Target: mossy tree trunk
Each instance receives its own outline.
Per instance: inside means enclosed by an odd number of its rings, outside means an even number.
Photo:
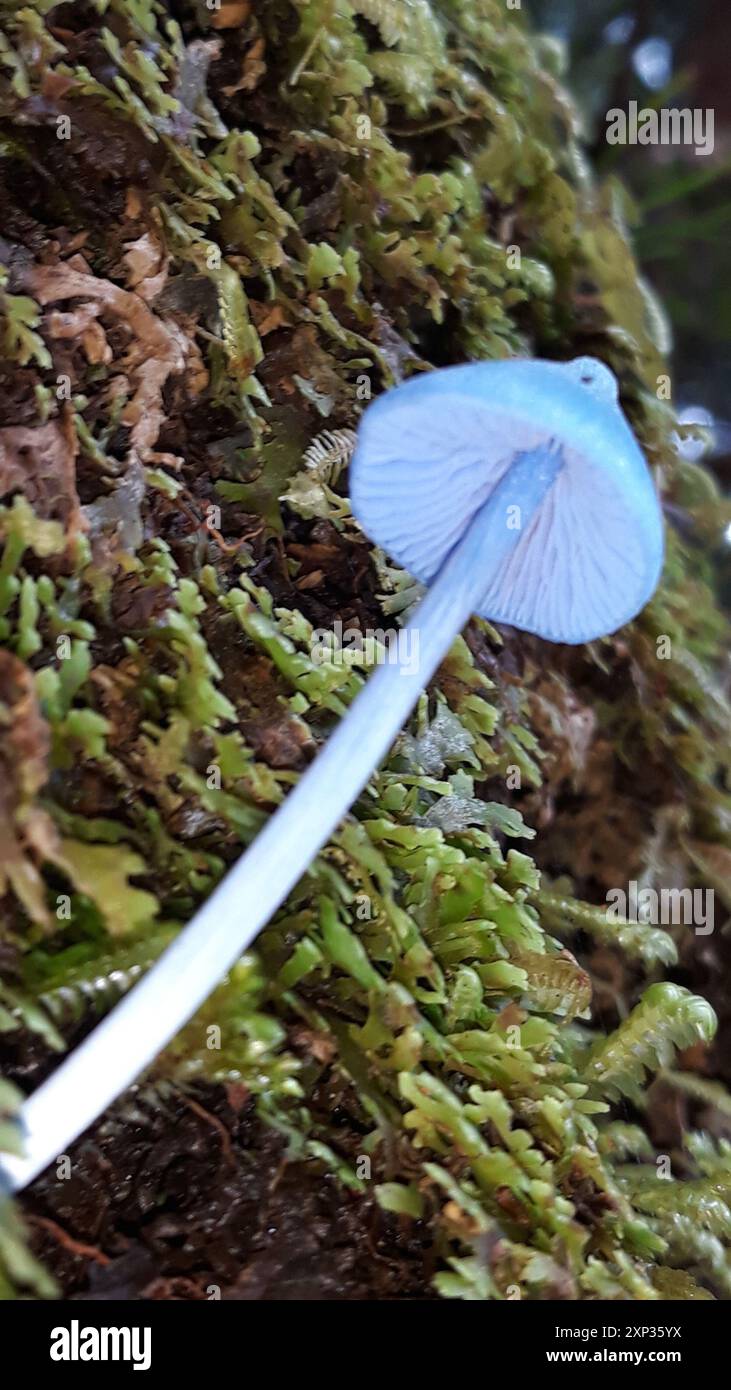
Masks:
[[[199,1241],[183,1296],[205,1296],[206,1278],[235,1284],[250,1257],[255,1195],[243,1187],[251,1144],[275,1166],[285,1136],[308,1214],[340,1182],[354,1249],[365,1224],[387,1250],[396,1283],[423,1290],[433,1269],[442,1296],[684,1297],[728,1290],[723,1239],[731,1225],[729,1156],[708,1138],[672,1136],[674,1204],[667,1204],[642,1089],[660,1065],[685,1105],[688,1130],[729,1112],[707,1004],[682,985],[698,979],[693,926],[608,920],[605,895],[635,879],[647,887],[716,889],[716,922],[706,958],[722,969],[730,838],[728,707],[717,674],[727,633],[715,599],[712,557],[723,510],[706,473],[677,459],[666,379],[666,325],[631,256],[620,186],[593,184],[555,51],[499,0],[221,0],[220,4],[108,0],[2,9],[2,297],[0,682],[4,817],[0,1011],[10,1079],[28,1086],[166,946],[287,792],[379,659],[373,643],[327,662],[315,650],[318,630],[394,629],[416,596],[412,582],[369,546],[349,514],[346,469],[359,416],[369,398],[415,372],[475,358],[593,354],[608,362],[669,509],[668,560],[663,587],[636,624],[586,650],[559,649],[476,621],[458,641],[390,758],[266,934],[155,1066],[140,1172],[205,1094],[210,1162],[234,1165],[240,1221],[223,1258],[219,1222],[197,1205]],[[29,1206],[49,1259],[65,1190],[51,1173]],[[84,1286],[95,1261],[87,1246],[53,1262],[67,1288]],[[125,1199],[112,1185],[105,1197],[106,1254],[114,1262]],[[94,1142],[100,1152],[132,1122],[124,1107]],[[156,1271],[179,1273],[170,1254],[146,1237]],[[78,1192],[60,1224],[83,1236]],[[87,1146],[71,1156],[77,1177],[96,1161]],[[361,1267],[338,1293],[368,1284]],[[0,1240],[18,1254],[9,1217]],[[605,1114],[619,1094],[635,1109]],[[17,1284],[41,1277],[15,1265]]]

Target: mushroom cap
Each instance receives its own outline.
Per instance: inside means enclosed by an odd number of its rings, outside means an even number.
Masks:
[[[441,369],[413,378],[379,397],[363,414],[351,468],[351,499],[355,517],[369,537],[416,578],[427,584],[433,579],[475,515],[520,454],[560,447],[564,467],[535,513],[522,518],[522,531],[509,557],[496,574],[491,572],[489,537],[485,547],[485,593],[476,611],[482,616],[558,642],[582,643],[615,631],[638,613],[656,589],[663,563],[663,525],[659,501],[645,460],[619,406],[616,377],[603,363],[586,356],[565,364],[531,360],[484,362]],[[494,524],[504,531],[506,517],[496,516]]]

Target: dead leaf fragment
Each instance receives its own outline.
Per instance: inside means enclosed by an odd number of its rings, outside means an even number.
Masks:
[[[70,540],[87,528],[81,511],[76,486],[75,462],[78,450],[78,443],[71,413],[65,411],[60,419],[48,421],[45,425],[32,427],[13,426],[0,430],[0,497],[17,490],[23,493],[37,516],[42,519],[61,521]]]
[[[127,267],[127,284],[129,289],[134,289],[148,304],[161,292],[167,279],[169,259],[166,255],[159,240],[148,231],[135,241],[127,243],[123,259]]]
[[[100,306],[100,313],[107,313],[127,326],[132,338],[121,366],[134,382],[134,393],[124,410],[122,422],[130,428],[132,445],[143,461],[147,461],[164,421],[162,390],[170,375],[184,370],[185,358],[180,335],[169,325],[153,313],[138,293],[122,289],[108,280],[86,273],[67,264],[53,266],[40,265],[28,269],[22,276],[23,285],[42,306],[77,297],[85,303],[96,301]]]

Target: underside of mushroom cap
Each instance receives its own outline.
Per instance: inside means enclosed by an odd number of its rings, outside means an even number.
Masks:
[[[415,378],[380,397],[364,414],[351,467],[351,497],[355,516],[369,536],[418,579],[429,584],[519,455],[559,447],[564,467],[534,515],[521,515],[521,497],[516,495],[512,522],[502,512],[490,523],[502,529],[518,520],[519,536],[507,562],[491,572],[489,532],[485,544],[485,592],[477,611],[483,616],[559,642],[580,643],[612,632],[635,616],[653,594],[662,568],[663,536],[660,506],[646,462],[616,401],[614,375],[602,364],[586,357],[565,365],[538,361],[487,362],[443,369]]]

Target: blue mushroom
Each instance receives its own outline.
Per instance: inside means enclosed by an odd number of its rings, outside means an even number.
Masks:
[[[32,1179],[138,1076],[198,1007],[284,901],[379,765],[462,626],[474,611],[557,641],[580,643],[612,631],[635,615],[654,591],[662,563],[662,517],[646,464],[620,411],[613,373],[589,357],[564,365],[533,361],[486,363],[435,371],[392,390],[368,408],[361,425],[352,469],[355,513],[369,536],[430,587],[408,625],[418,642],[418,663],[380,665],[311,766],[236,865],[146,976],[22,1107],[25,1157],[6,1157],[0,1170],[0,1186],[19,1188]]]
[[[567,364],[525,360],[481,363],[449,368],[420,376],[383,395],[364,412],[351,471],[353,511],[368,536],[423,583],[432,584],[455,547],[465,545],[465,562],[477,566],[473,611],[556,642],[583,643],[614,631],[639,613],[656,588],[664,559],[661,510],[647,465],[619,406],[616,379],[606,365],[583,356]]]

